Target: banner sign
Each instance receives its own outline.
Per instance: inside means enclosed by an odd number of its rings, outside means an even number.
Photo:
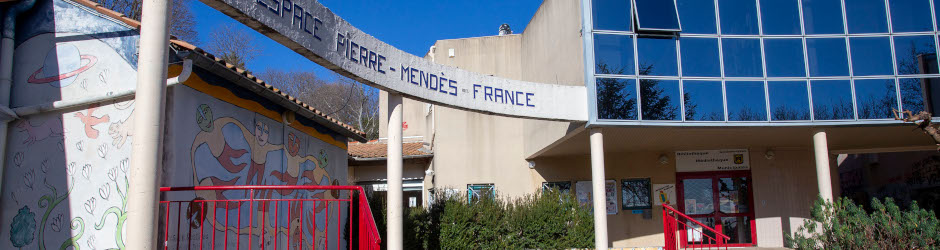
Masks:
[[[200,0],[205,4],[218,10],[324,67],[363,83],[394,93],[399,93],[413,99],[465,110],[509,116],[550,120],[587,121],[587,95],[585,86],[571,86],[526,82],[485,75],[435,63],[397,49],[365,33],[348,23],[315,0]]]
[[[723,171],[734,170],[746,170],[750,169],[749,164],[749,155],[747,149],[728,149],[724,150],[683,151],[676,152],[676,171],[681,172]]]

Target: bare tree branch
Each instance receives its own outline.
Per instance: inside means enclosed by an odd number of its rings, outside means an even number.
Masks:
[[[912,111],[899,111],[895,109],[891,109],[894,115],[895,120],[913,123],[919,128],[926,134],[930,136],[938,146],[938,151],[940,151],[940,130],[938,130],[938,125],[931,124],[932,114],[925,111],[921,111],[914,115]],[[903,118],[902,119],[901,114],[904,114]]]
[[[206,50],[218,56],[227,62],[232,64],[240,68],[245,68],[245,64],[261,54],[262,50],[251,34],[239,28],[232,24],[222,24],[211,31],[209,35],[210,40],[206,46]]]

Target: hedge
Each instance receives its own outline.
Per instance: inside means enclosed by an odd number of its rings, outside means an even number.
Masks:
[[[855,205],[849,198],[842,198],[832,202],[827,202],[820,199],[816,201],[811,212],[811,218],[798,229],[794,236],[787,235],[789,246],[799,249],[940,249],[940,224],[934,212],[919,208],[915,201],[909,209],[903,212],[889,197],[883,203],[877,198],[872,200],[871,207],[868,212],[863,206]]]

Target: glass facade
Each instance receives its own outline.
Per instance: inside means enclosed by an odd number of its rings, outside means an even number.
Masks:
[[[815,123],[844,124],[895,122],[892,110],[930,111],[940,102],[940,69],[936,53],[938,45],[937,19],[940,0],[670,0],[660,1],[638,0],[584,0],[592,2],[591,35],[587,38],[593,46],[593,72],[589,72],[593,100],[592,122],[624,125],[650,123],[659,125],[758,124],[810,125]]]

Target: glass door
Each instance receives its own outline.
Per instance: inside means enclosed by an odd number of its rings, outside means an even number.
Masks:
[[[730,237],[727,243],[733,246],[753,246],[753,239],[756,229],[753,222],[754,218],[753,214],[750,175],[749,171],[721,171],[714,172],[677,173],[677,181],[679,210],[694,219]],[[714,237],[713,233],[704,232],[700,230],[687,230],[685,244],[699,244],[710,237]]]

